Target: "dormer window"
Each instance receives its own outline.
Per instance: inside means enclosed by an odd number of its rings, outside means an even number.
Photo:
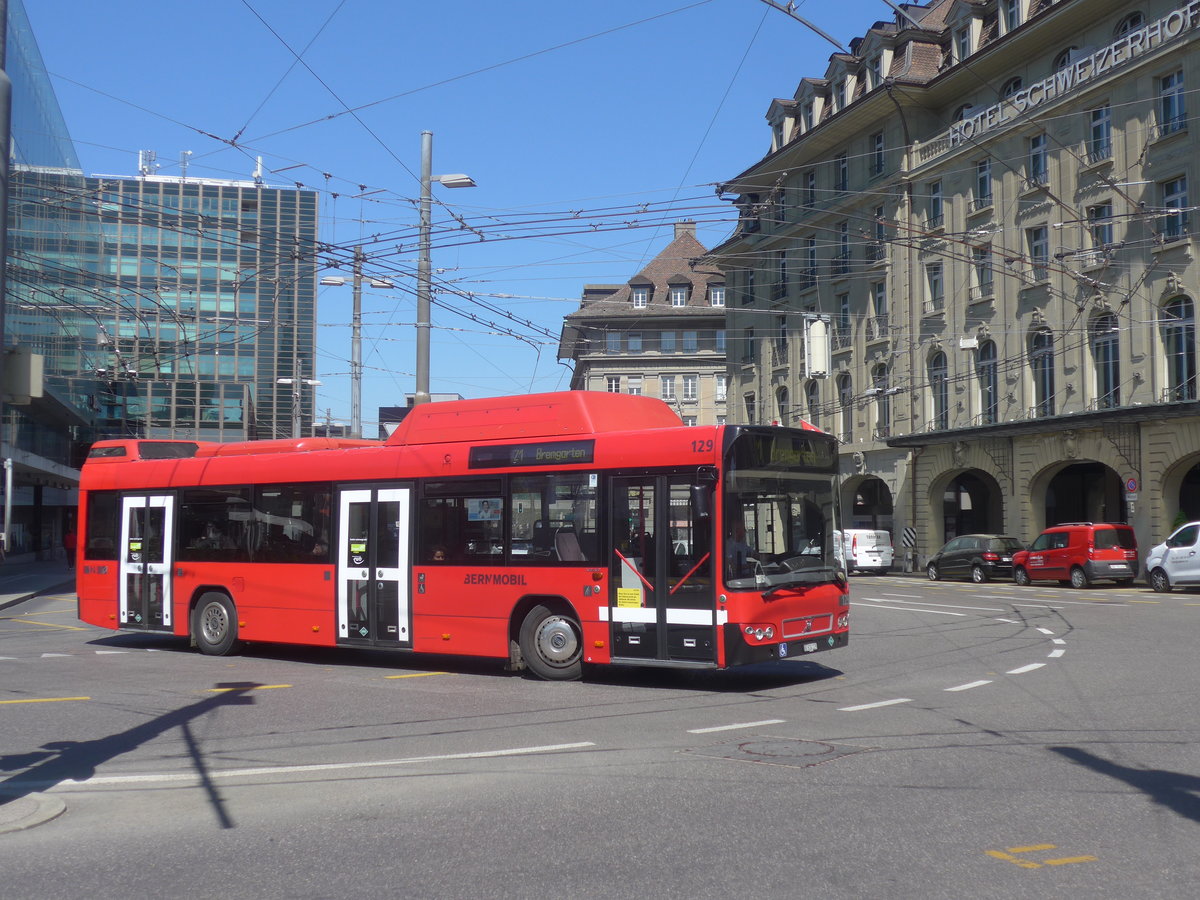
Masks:
[[[812,101],[808,101],[803,104],[801,108],[801,121],[803,130],[806,132],[812,129],[814,124],[814,105]]]
[[[637,309],[646,308],[648,305],[651,290],[649,286],[634,286],[631,290],[632,307]]]
[[[708,296],[710,307],[725,307],[725,289],[724,285],[710,285],[708,288]]]
[[[955,44],[956,62],[960,63],[966,60],[971,52],[971,29],[970,25],[966,25],[958,30],[955,34]]]
[[[847,101],[846,93],[847,91],[847,82],[845,78],[835,81],[833,101],[834,107],[834,112],[838,112],[846,105]]]
[[[670,302],[672,307],[683,307],[687,305],[688,295],[688,285],[672,285],[669,290]]]
[[[867,62],[866,72],[867,74],[867,89],[870,90],[879,86],[882,82],[882,54],[874,54]]]
[[[1021,0],[1001,0],[1000,6],[1002,19],[1004,26],[1005,34],[1014,31],[1021,24]]]

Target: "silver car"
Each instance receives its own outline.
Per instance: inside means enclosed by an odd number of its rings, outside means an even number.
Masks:
[[[1146,560],[1146,579],[1155,592],[1168,592],[1177,586],[1200,586],[1200,522],[1190,522],[1179,527],[1164,541],[1151,549]]]

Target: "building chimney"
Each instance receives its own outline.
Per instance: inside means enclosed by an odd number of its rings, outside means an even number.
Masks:
[[[685,220],[674,223],[674,236],[676,239],[686,234],[694,237],[696,232],[696,225],[694,220]]]

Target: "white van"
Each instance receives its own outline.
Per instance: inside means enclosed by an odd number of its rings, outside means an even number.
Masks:
[[[842,543],[847,573],[860,572],[870,572],[881,574],[888,572],[893,564],[894,553],[890,533],[884,530],[848,529],[842,533]]]

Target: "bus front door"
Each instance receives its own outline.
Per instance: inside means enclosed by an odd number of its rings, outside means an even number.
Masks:
[[[340,489],[337,535],[338,618],[338,642],[345,643],[411,648],[410,563],[410,487]]]
[[[717,618],[712,574],[711,533],[707,523],[698,521],[691,500],[694,479],[681,475],[613,477],[610,516],[613,553],[610,563],[610,595],[609,612],[613,657],[660,660],[680,663],[714,664],[717,657]]]
[[[170,572],[172,562],[174,497],[170,495],[144,495],[122,497],[119,617],[121,627],[160,631],[172,631],[171,585]]]

